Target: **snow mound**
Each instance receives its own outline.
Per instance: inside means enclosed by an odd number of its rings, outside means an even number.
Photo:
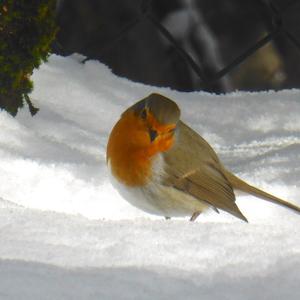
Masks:
[[[82,56],[76,55],[66,58],[52,55],[47,63],[33,74],[35,87],[31,100],[41,111],[32,119],[25,108],[14,119],[4,111],[0,112],[0,181],[0,299],[218,299],[299,299],[300,261],[300,215],[250,196],[238,196],[237,203],[251,224],[246,224],[225,213],[207,212],[193,224],[184,219],[165,220],[137,210],[121,198],[109,183],[105,160],[106,145],[109,132],[123,110],[138,100],[153,92],[158,92],[175,100],[182,109],[182,119],[209,141],[228,168],[248,182],[300,205],[300,109],[300,90],[290,90],[278,92],[245,93],[239,92],[226,95],[214,95],[202,92],[185,93],[139,84],[113,75],[105,65],[92,61],[82,64]]]

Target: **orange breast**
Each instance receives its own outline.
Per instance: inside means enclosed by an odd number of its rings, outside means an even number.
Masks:
[[[172,144],[171,138],[161,138],[152,143],[150,141],[149,132],[147,127],[143,121],[132,113],[128,113],[119,120],[114,127],[110,135],[107,148],[107,161],[109,160],[111,171],[114,177],[124,184],[130,186],[144,186],[152,177],[152,166],[153,158],[160,152],[166,151]]]

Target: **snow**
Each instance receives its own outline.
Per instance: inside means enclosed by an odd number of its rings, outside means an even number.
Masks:
[[[21,110],[17,117],[13,118],[4,111],[0,112],[0,181],[0,299],[218,299],[299,299],[300,263],[300,216],[288,210],[246,195],[238,196],[238,204],[250,223],[246,224],[223,212],[217,214],[212,211],[204,214],[193,224],[186,219],[165,220],[137,210],[122,199],[110,184],[105,162],[105,150],[109,132],[124,109],[152,92],[158,92],[175,100],[182,109],[182,119],[208,140],[228,168],[247,181],[290,201],[300,205],[300,109],[300,90],[253,93],[238,92],[219,96],[201,92],[186,93],[139,84],[113,75],[107,67],[93,60],[81,65],[82,56],[76,55],[66,58],[53,55],[33,76],[35,87],[31,99],[41,111],[32,119],[26,109]]]

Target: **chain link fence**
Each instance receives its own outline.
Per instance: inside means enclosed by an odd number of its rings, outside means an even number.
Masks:
[[[209,90],[213,90],[210,87],[223,78],[250,58],[254,54],[266,45],[275,41],[279,36],[284,38],[290,42],[291,47],[295,47],[300,52],[300,41],[297,36],[290,29],[285,23],[286,15],[297,7],[299,8],[299,1],[295,0],[286,1],[282,1],[281,5],[278,5],[278,1],[272,0],[258,0],[266,11],[265,16],[265,24],[267,24],[263,36],[248,47],[223,67],[208,74],[203,68],[200,54],[200,64],[189,52],[164,25],[153,12],[152,8],[153,4],[153,0],[142,0],[137,8],[135,12],[135,16],[124,26],[116,34],[112,35],[98,51],[100,56],[111,49],[117,47],[122,47],[122,40],[134,30],[146,22],[150,24],[153,31],[158,31],[173,48],[178,54],[181,59],[193,72],[198,79],[200,89]],[[83,61],[89,60],[89,57]]]

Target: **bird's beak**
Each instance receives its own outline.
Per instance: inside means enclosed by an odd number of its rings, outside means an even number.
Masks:
[[[156,131],[152,129],[150,129],[149,132],[150,139],[151,143],[155,140],[158,134],[157,131]]]

